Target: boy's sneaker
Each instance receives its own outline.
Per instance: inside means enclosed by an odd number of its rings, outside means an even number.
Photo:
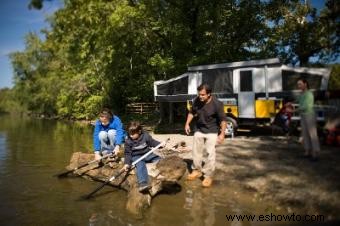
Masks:
[[[138,191],[142,193],[143,193],[150,189],[150,186],[147,184],[141,184],[140,186],[139,184]]]

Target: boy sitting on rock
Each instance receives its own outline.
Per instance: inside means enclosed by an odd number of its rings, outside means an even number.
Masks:
[[[131,166],[132,162],[136,160],[142,156],[153,148],[160,144],[160,142],[155,140],[146,132],[142,130],[142,127],[139,122],[135,121],[131,121],[127,129],[128,136],[125,142],[125,151],[124,170],[127,171]],[[138,187],[139,192],[144,192],[149,190],[150,186],[148,182],[148,172],[146,167],[146,163],[153,162],[160,160],[159,156],[153,153],[149,155],[141,161],[136,164],[136,171],[138,183]]]

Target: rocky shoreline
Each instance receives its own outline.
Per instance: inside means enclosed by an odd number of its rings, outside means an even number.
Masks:
[[[216,183],[223,184],[233,184],[233,187],[239,188],[235,192],[239,194],[245,192],[252,194],[253,198],[262,202],[275,202],[278,210],[285,212],[299,212],[305,214],[322,214],[328,220],[340,220],[338,213],[340,210],[340,180],[338,179],[340,174],[340,152],[336,147],[330,146],[322,146],[322,150],[320,154],[320,159],[317,163],[303,157],[302,145],[298,141],[298,137],[274,136],[238,136],[233,139],[226,138],[223,144],[217,147],[217,161],[215,177]],[[192,144],[192,136],[188,136],[176,134],[170,135],[153,134],[154,138],[162,140],[169,135],[173,143],[182,141],[186,141],[189,151]],[[183,158],[188,159],[192,158],[190,152],[179,155]],[[213,186],[210,190],[215,191]]]
[[[340,182],[337,178],[340,174],[340,152],[335,147],[323,146],[319,162],[313,162],[308,159],[302,158],[303,151],[297,137],[267,136],[239,136],[233,139],[226,138],[223,144],[217,147],[217,161],[214,185],[210,188],[211,192],[218,192],[222,189],[233,188],[234,197],[236,201],[240,196],[240,202],[244,202],[243,193],[247,193],[247,202],[275,203],[273,208],[277,211],[286,213],[321,214],[329,221],[340,220],[338,214],[340,210]],[[161,192],[166,187],[176,190],[176,186],[188,186],[187,182],[183,183],[186,179],[180,179],[186,176],[188,164],[191,159],[192,136],[187,136],[179,134],[151,134],[156,140],[163,141],[170,137],[169,147],[175,146],[177,150],[163,149],[157,153],[163,158],[167,162],[163,168],[159,165],[155,167],[156,171],[161,169],[166,178],[157,176],[159,173],[153,174],[154,170],[149,165],[149,170],[152,181],[152,187],[150,194],[141,196],[134,185],[136,181],[135,176],[129,177],[122,185],[112,184],[128,192],[128,198],[127,209],[133,213],[139,213],[151,205],[151,199]],[[115,172],[113,168],[104,167],[93,169],[86,173],[77,172],[89,179],[103,181]],[[70,167],[74,164],[79,164],[79,154],[75,153],[71,161]],[[91,154],[84,154],[80,156],[89,155],[87,159],[93,158]],[[157,188],[156,184],[163,184]]]
[[[131,213],[137,215],[142,214],[144,209],[148,208],[151,204],[151,199],[161,192],[176,192],[179,186],[178,182],[186,172],[187,167],[184,161],[180,158],[172,151],[169,150],[170,155],[164,156],[159,162],[147,164],[150,181],[150,189],[146,192],[142,193],[138,191],[137,180],[134,170],[122,173],[120,176],[109,182],[108,180],[115,175],[119,175],[124,163],[118,159],[120,158],[112,159],[108,158],[100,162],[95,162],[84,167],[78,169],[73,172],[73,176],[80,176],[86,179],[100,182],[101,184],[108,182],[107,184],[116,188],[126,190],[128,198],[126,205],[126,209]],[[75,152],[72,156],[69,165],[65,168],[68,170],[74,169],[79,166],[94,160],[94,154],[91,154],[79,152]],[[89,198],[89,196],[84,196],[83,199]]]

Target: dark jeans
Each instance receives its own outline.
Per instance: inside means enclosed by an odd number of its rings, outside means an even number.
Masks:
[[[140,161],[136,164],[136,168],[138,183],[140,185],[147,185],[148,183],[148,174],[146,166],[146,163],[156,162],[156,161],[160,160],[160,157],[152,153],[151,154],[147,156],[147,157]],[[132,161],[134,161],[141,157],[143,155],[139,155],[135,156],[132,156]]]

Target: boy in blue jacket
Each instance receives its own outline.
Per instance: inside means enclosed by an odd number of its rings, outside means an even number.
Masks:
[[[125,141],[125,155],[124,168],[126,172],[131,166],[132,162],[136,160],[151,150],[151,148],[155,147],[161,143],[155,140],[146,132],[142,130],[142,127],[139,122],[135,121],[131,121],[127,129],[128,133],[128,137]],[[138,187],[139,192],[143,192],[147,191],[150,187],[148,181],[148,174],[146,166],[146,163],[150,162],[154,162],[160,160],[160,157],[153,153],[149,155],[141,161],[136,164],[136,171],[138,182]]]
[[[103,108],[99,115],[99,119],[95,122],[95,126],[93,134],[93,143],[95,155],[96,160],[100,159],[102,155],[112,152],[118,153],[119,149],[122,144],[124,140],[124,134],[125,134],[121,120],[116,116],[107,108]]]

